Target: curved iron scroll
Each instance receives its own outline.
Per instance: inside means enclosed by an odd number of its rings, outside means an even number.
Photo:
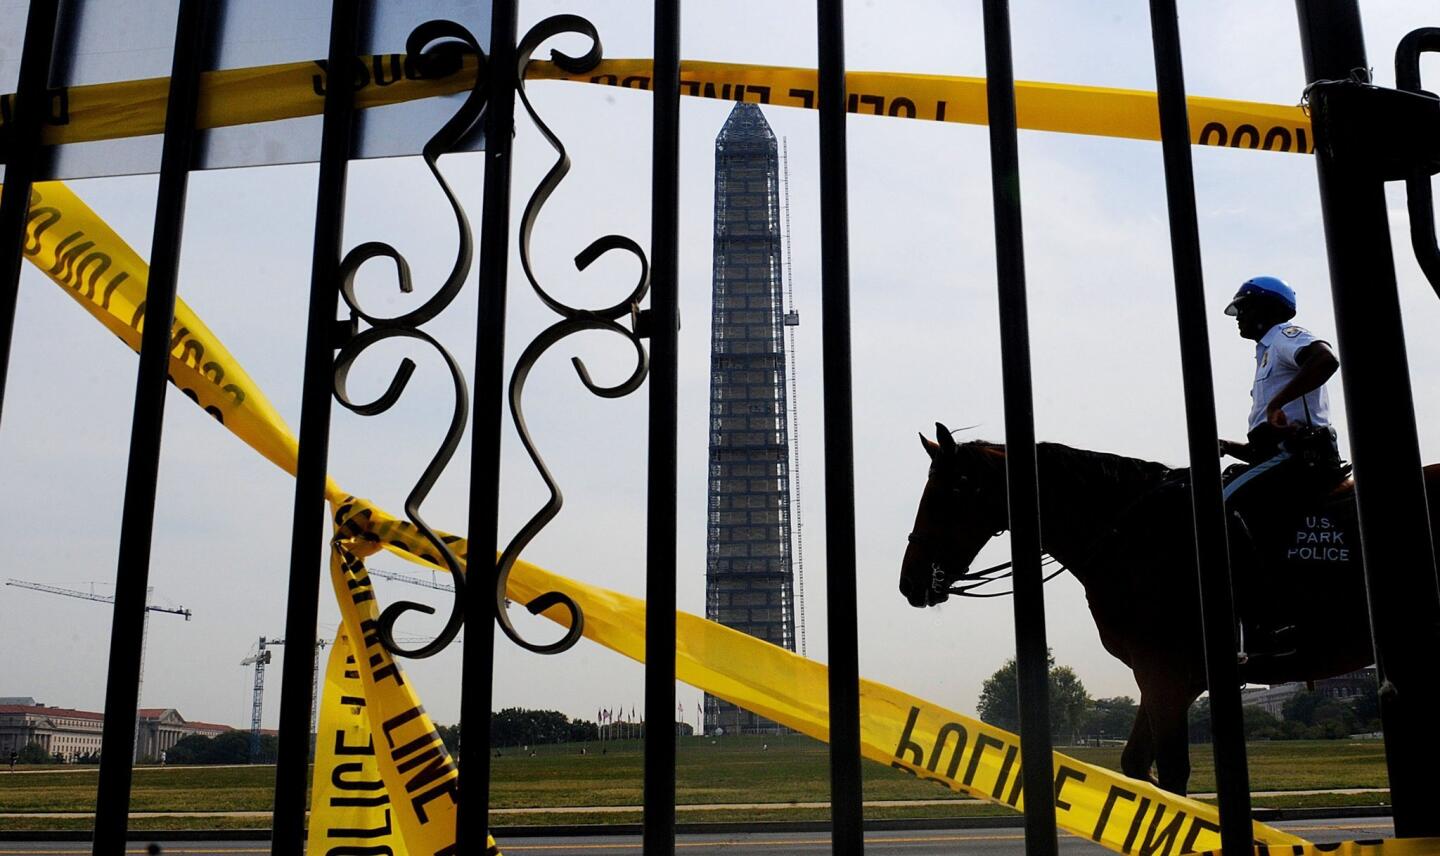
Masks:
[[[1416,166],[1406,180],[1412,246],[1419,264],[1436,293],[1440,296],[1440,244],[1437,239],[1431,182],[1430,176],[1434,171],[1431,165]],[[1440,28],[1429,27],[1415,30],[1405,36],[1397,47],[1396,58],[1397,89],[1426,94],[1422,87],[1420,73],[1421,53],[1440,52]],[[1436,144],[1432,139],[1430,151],[1435,152]]]
[[[575,15],[559,15],[543,20],[528,32],[518,45],[519,97],[529,117],[559,156],[530,197],[523,213],[519,237],[521,263],[525,276],[543,303],[562,318],[539,334],[522,353],[509,383],[509,400],[513,421],[526,451],[550,493],[550,499],[525,524],[503,550],[497,566],[496,592],[498,621],[505,635],[526,650],[547,654],[559,653],[573,646],[583,632],[584,614],[574,600],[560,592],[546,592],[525,605],[533,615],[558,604],[569,612],[569,627],[563,638],[550,644],[533,644],[519,635],[508,618],[506,594],[507,578],[521,552],[564,506],[561,490],[540,455],[527,426],[522,406],[524,389],[530,370],[547,351],[572,334],[584,331],[601,331],[619,334],[633,345],[637,363],[629,377],[612,387],[595,383],[582,360],[571,357],[580,382],[592,393],[609,399],[627,395],[642,385],[648,370],[648,357],[642,343],[640,303],[648,291],[650,265],[641,247],[630,238],[611,234],[595,240],[574,259],[578,271],[583,271],[607,252],[618,250],[633,254],[641,264],[637,285],[619,303],[599,309],[580,309],[561,302],[540,286],[533,269],[530,246],[533,230],[541,210],[570,169],[570,160],[564,147],[531,104],[523,84],[525,67],[541,44],[555,36],[568,33],[584,36],[592,43],[589,52],[577,58],[552,50],[551,61],[569,73],[584,73],[599,64],[603,52],[595,27],[588,21]],[[632,325],[628,328],[620,322],[628,317]]]
[[[434,614],[433,606],[402,600],[385,607],[377,623],[377,635],[383,646],[394,655],[412,658],[430,657],[447,647],[463,626],[463,596],[465,581],[457,556],[422,518],[419,508],[456,451],[468,421],[469,393],[460,366],[442,345],[418,328],[441,313],[456,298],[470,271],[473,259],[472,232],[464,209],[437,166],[438,157],[450,151],[480,122],[484,107],[484,53],[474,36],[460,24],[444,20],[432,20],[417,27],[406,40],[407,59],[423,77],[438,77],[456,73],[465,54],[477,56],[481,65],[474,85],[456,113],[425,145],[421,155],[453,209],[460,237],[453,269],[437,291],[419,307],[395,316],[375,315],[362,308],[353,288],[359,268],[372,259],[387,258],[394,262],[400,292],[413,292],[409,265],[398,250],[384,242],[368,242],[355,247],[343,258],[339,266],[340,294],[351,312],[351,327],[335,358],[334,395],[342,406],[365,417],[385,412],[399,400],[417,366],[409,357],[402,359],[385,391],[371,402],[353,402],[347,390],[348,375],[359,356],[372,345],[389,339],[406,338],[431,346],[441,357],[450,371],[455,400],[451,421],[442,443],[405,500],[405,514],[434,549],[452,575],[454,590],[450,613],[443,631],[429,643],[414,649],[401,648],[394,639],[393,628],[400,616],[411,611]],[[362,332],[354,333],[361,318],[371,326]]]

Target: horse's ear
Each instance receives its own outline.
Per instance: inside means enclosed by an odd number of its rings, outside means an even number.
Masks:
[[[950,431],[943,423],[937,422],[936,425],[938,448],[941,452],[948,454],[954,452],[956,447],[953,437]]]
[[[938,444],[930,440],[921,433],[918,435],[923,447],[928,455],[932,460],[936,460],[940,454],[940,448]]]

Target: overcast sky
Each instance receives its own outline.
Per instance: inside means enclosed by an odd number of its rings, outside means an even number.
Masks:
[[[980,426],[966,436],[1004,440],[986,129],[856,116],[849,131],[861,674],[963,712],[973,712],[982,681],[1014,653],[1010,600],[955,602],[920,612],[896,592],[899,564],[927,468],[914,434],[941,422]],[[1187,457],[1160,147],[1153,143],[1021,132],[1020,147],[1038,437],[1182,465]],[[283,636],[292,481],[172,390],[167,411],[152,573],[156,602],[191,608],[193,621],[157,614],[150,623],[143,705],[176,708],[189,719],[248,725],[251,671],[239,665],[261,635]],[[136,359],[45,277],[24,272],[0,438],[0,506],[9,534],[0,548],[0,575],[112,592]],[[316,167],[296,166],[200,173],[192,177],[180,290],[296,428]],[[644,595],[646,389],[620,401],[592,397],[577,382],[565,356],[580,354],[602,382],[628,375],[633,360],[618,337],[577,337],[556,350],[532,372],[527,400],[530,429],[566,494],[566,507],[525,556],[559,573],[635,595]],[[1220,312],[1239,282],[1260,272],[1285,277],[1300,293],[1300,322],[1325,338],[1334,331],[1313,159],[1285,154],[1196,148],[1195,166],[1221,434],[1243,436],[1254,351]],[[569,260],[591,240],[614,231],[649,244],[650,95],[549,81],[530,87],[536,106],[570,148],[575,170],[540,217],[534,245],[542,282],[574,305],[606,306],[631,287],[634,263],[608,258],[579,276]],[[713,140],[729,109],[725,103],[686,99],[682,104],[679,608],[703,615]],[[770,107],[765,115],[788,144],[794,285],[801,321],[797,355],[808,655],[827,659],[816,114]],[[0,695],[29,695],[51,705],[102,709],[111,610],[98,604],[0,587]],[[1304,84],[1294,8],[1288,0],[1182,2],[1185,64],[1191,94],[1295,104]],[[1148,4],[1135,0],[1090,4],[1014,0],[1015,74],[1021,79],[1153,89]],[[397,513],[449,420],[450,394],[439,361],[422,353],[416,380],[394,412],[366,419],[336,408],[330,471],[344,487]],[[984,75],[979,3],[849,2],[847,56],[851,69]],[[346,245],[384,239],[407,254],[422,298],[450,270],[455,226],[422,164],[415,158],[353,164]],[[586,640],[561,657],[531,655],[500,639],[496,656],[495,706],[547,707],[592,719],[598,707],[643,706],[642,667]],[[687,3],[682,44],[685,58],[813,67],[816,55],[812,3]],[[1412,258],[1401,188],[1389,192],[1422,449],[1427,460],[1440,459],[1440,307]],[[1047,585],[1048,635],[1058,661],[1074,667],[1093,696],[1138,695],[1128,670],[1102,650],[1079,586],[1068,574]],[[644,3],[570,0],[522,3],[521,30],[553,12],[578,12],[596,23],[610,58],[650,56],[652,32]],[[74,189],[148,258],[156,180],[139,177],[74,182]],[[1379,82],[1393,84],[1393,46],[1409,29],[1437,23],[1430,2],[1366,3],[1367,39]],[[501,532],[513,533],[545,496],[512,431],[505,439]],[[407,668],[430,713],[442,724],[459,718],[459,647]],[[428,521],[454,532],[465,528],[469,460],[462,451],[425,506]],[[532,293],[513,262],[507,351],[512,359],[553,317]],[[516,215],[553,156],[523,116],[515,145]],[[472,366],[476,291],[473,284],[429,330]],[[482,156],[464,153],[441,161],[478,224],[482,191]],[[357,398],[388,383],[392,357],[369,356],[350,375]],[[370,303],[399,308],[391,281],[372,271],[362,278]],[[427,590],[376,581],[382,599],[431,599]],[[279,705],[278,657],[267,687],[265,724],[274,727]],[[556,638],[557,630],[518,611],[516,623],[532,637]],[[339,619],[325,578],[320,623],[328,636]],[[432,636],[441,623],[410,615],[398,632]],[[1337,381],[1332,398],[1344,445],[1344,403]],[[680,687],[689,720],[701,692]],[[400,571],[400,560],[381,554],[372,567]],[[1008,557],[1001,538],[978,561]]]

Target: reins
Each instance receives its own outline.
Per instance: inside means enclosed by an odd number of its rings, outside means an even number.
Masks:
[[[964,573],[958,578],[968,582],[963,585],[953,585],[946,591],[962,596],[980,598],[1001,597],[1013,594],[1013,589],[999,592],[976,592],[972,590],[1013,576],[1013,562],[1007,561],[978,571]],[[1042,585],[1068,570],[1052,556],[1046,553],[1041,556],[1041,567],[1053,564],[1059,568],[1042,578]]]
[[[1013,561],[1007,561],[976,571],[963,571],[957,577],[961,584],[953,585],[946,589],[948,593],[963,596],[980,598],[1001,597],[1013,594],[1013,590],[998,592],[975,592],[974,590],[1013,576]],[[910,543],[923,543],[941,539],[912,532],[908,537]],[[1042,585],[1067,570],[1063,565],[1042,579]],[[1042,554],[1041,566],[1053,564],[1059,565],[1058,560],[1049,554]],[[937,575],[944,572],[937,570]]]

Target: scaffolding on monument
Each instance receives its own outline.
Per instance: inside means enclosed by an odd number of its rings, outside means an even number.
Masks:
[[[737,103],[716,140],[715,209],[707,533],[706,618],[793,651],[797,647],[792,510],[790,409],[785,332],[799,317],[786,311],[779,157],[776,137],[756,104]],[[708,695],[705,701],[705,728],[708,733],[778,733],[784,729],[772,722]]]

